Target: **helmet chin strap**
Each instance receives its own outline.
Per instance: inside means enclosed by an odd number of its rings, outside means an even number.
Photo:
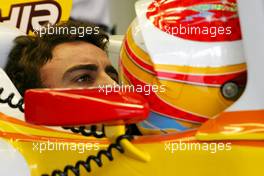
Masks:
[[[247,63],[248,76],[247,85],[244,93],[238,101],[226,111],[239,111],[260,110],[264,110],[264,103],[263,99],[264,95],[264,77],[263,79],[264,71],[264,32],[263,34],[264,28],[264,1],[254,0],[248,1],[242,0],[238,0],[239,13],[242,31],[245,54],[246,59]]]

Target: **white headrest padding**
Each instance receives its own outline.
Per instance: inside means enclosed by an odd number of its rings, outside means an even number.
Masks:
[[[124,36],[122,35],[114,35],[110,36],[110,37],[108,49],[108,54],[111,61],[113,65],[116,69],[118,69],[118,65],[119,55],[120,51]]]
[[[3,88],[3,92],[0,94],[0,98],[2,99],[6,99],[11,93],[14,93],[14,98],[13,96],[12,102],[13,104],[17,104],[18,102],[22,97],[14,85],[5,72],[5,71],[0,68],[0,88]],[[24,114],[17,109],[18,108],[14,109],[12,108],[5,103],[6,104],[1,104],[0,102],[0,112],[18,119],[23,120],[24,120]]]
[[[0,24],[0,68],[4,68],[7,61],[7,58],[10,51],[13,46],[13,40],[18,36],[22,35],[26,35],[26,34],[22,32],[18,29],[14,27],[7,24],[1,23]]]

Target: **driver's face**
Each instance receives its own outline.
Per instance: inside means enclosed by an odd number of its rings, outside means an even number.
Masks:
[[[117,72],[111,64],[106,54],[103,50],[96,46],[82,41],[78,41],[76,42],[72,42],[60,44],[55,47],[52,52],[53,56],[51,60],[41,67],[40,72],[41,81],[45,87],[50,88],[63,88],[86,87],[95,87],[105,85],[112,85],[118,81],[118,76]]]

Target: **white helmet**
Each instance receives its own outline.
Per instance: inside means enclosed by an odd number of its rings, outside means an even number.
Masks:
[[[138,125],[143,133],[149,133],[176,131],[183,131],[195,127],[218,114],[231,105],[241,95],[246,83],[246,67],[242,47],[240,26],[237,11],[237,5],[235,0],[197,0],[193,1],[183,0],[144,0],[136,2],[136,7],[137,17],[127,31],[121,51],[120,58],[120,70],[122,81],[127,84],[140,85],[144,86],[149,85],[159,88],[152,91],[150,95],[144,96],[149,100],[152,111],[149,119]]]

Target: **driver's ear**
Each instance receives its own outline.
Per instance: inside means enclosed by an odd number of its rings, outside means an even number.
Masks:
[[[23,95],[25,90],[30,88],[34,88],[39,86],[40,82],[38,79],[38,71],[36,67],[36,63],[34,62],[29,61],[30,58],[35,58],[33,59],[37,60],[36,58],[32,56],[35,53],[31,51],[36,45],[36,38],[32,36],[19,36],[14,40],[15,44],[15,46],[14,46],[9,54],[7,63],[5,69],[6,73],[7,73],[11,80],[22,95]]]

